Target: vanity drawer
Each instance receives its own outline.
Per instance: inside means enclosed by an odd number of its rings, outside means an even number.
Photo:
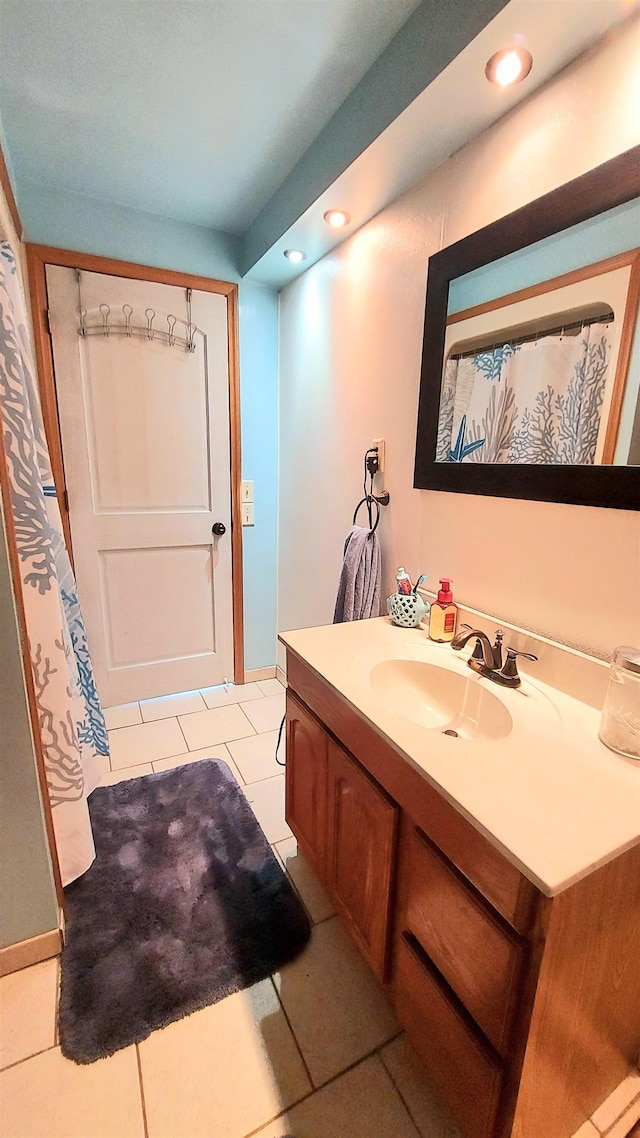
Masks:
[[[421,958],[420,949],[406,936],[398,937],[394,970],[393,995],[396,1012],[443,1100],[460,1126],[466,1138],[492,1138],[503,1077],[502,1067],[486,1044],[467,1022],[454,1000]]]
[[[404,831],[400,883],[399,931],[405,931],[413,935],[498,1052],[504,1056],[508,1042],[524,960],[524,946],[506,926],[498,921],[487,904],[467,885],[445,860],[417,830],[407,827]]]

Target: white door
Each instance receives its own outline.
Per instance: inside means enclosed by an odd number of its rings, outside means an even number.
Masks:
[[[194,290],[190,297],[195,351],[166,342],[175,316],[172,336],[188,339],[188,293],[182,288],[48,265],[47,284],[62,443],[76,575],[98,687],[105,706],[216,684],[233,675],[229,397],[226,296]],[[79,334],[81,304],[88,334]],[[223,523],[225,535],[212,534],[214,523]]]

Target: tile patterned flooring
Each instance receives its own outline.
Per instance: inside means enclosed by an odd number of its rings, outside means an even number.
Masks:
[[[64,1059],[56,1042],[58,960],[46,961],[0,980],[0,1135],[8,1138],[289,1138],[457,1138],[457,1130],[443,1112],[385,998],[334,914],[330,899],[302,857],[284,818],[284,777],[274,760],[277,732],[284,710],[284,690],[275,678],[238,687],[205,689],[108,709],[107,719],[112,749],[111,763],[104,763],[103,785],[167,769],[203,758],[219,757],[228,763],[314,922],[313,938],[304,953],[276,975],[151,1035],[147,1040],[91,1065],[80,1066]],[[640,1073],[631,1074],[578,1132],[575,1138],[625,1138],[640,1118]]]

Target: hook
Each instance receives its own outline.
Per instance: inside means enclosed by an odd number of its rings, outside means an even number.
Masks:
[[[87,314],[87,309],[81,305],[77,309],[79,317],[79,334],[84,337],[86,334],[86,329],[85,318]]]
[[[100,305],[100,311],[102,315],[103,323],[103,332],[104,336],[108,337],[110,332],[109,324],[110,308],[108,304],[104,303]]]
[[[132,337],[131,320],[132,313],[133,311],[132,306],[125,304],[122,307],[125,323],[124,328],[125,336]]]
[[[173,314],[167,315],[168,333],[168,342],[169,346],[174,346],[175,340],[174,330],[177,319]]]
[[[147,319],[147,337],[150,341],[154,339],[153,320],[156,314],[152,308],[147,308],[145,311],[145,315]]]
[[[196,349],[195,338],[195,334],[197,330],[197,326],[195,323],[189,322],[186,327],[187,333],[187,345],[189,353],[195,353]]]

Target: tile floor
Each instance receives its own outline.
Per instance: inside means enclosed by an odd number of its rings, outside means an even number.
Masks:
[[[58,960],[47,961],[0,980],[0,1134],[6,1138],[289,1138],[456,1138],[457,1131],[440,1108],[386,1000],[334,914],[330,900],[301,855],[284,819],[284,776],[274,760],[277,732],[284,709],[284,692],[277,679],[237,687],[208,689],[109,709],[106,715],[112,749],[111,764],[104,763],[104,785],[209,757],[223,758],[230,766],[315,924],[311,941],[304,953],[274,976],[155,1033],[144,1042],[91,1065],[79,1066],[62,1057],[56,1035]],[[640,1074],[635,1073],[620,1086],[574,1138],[625,1138],[640,1117]]]

